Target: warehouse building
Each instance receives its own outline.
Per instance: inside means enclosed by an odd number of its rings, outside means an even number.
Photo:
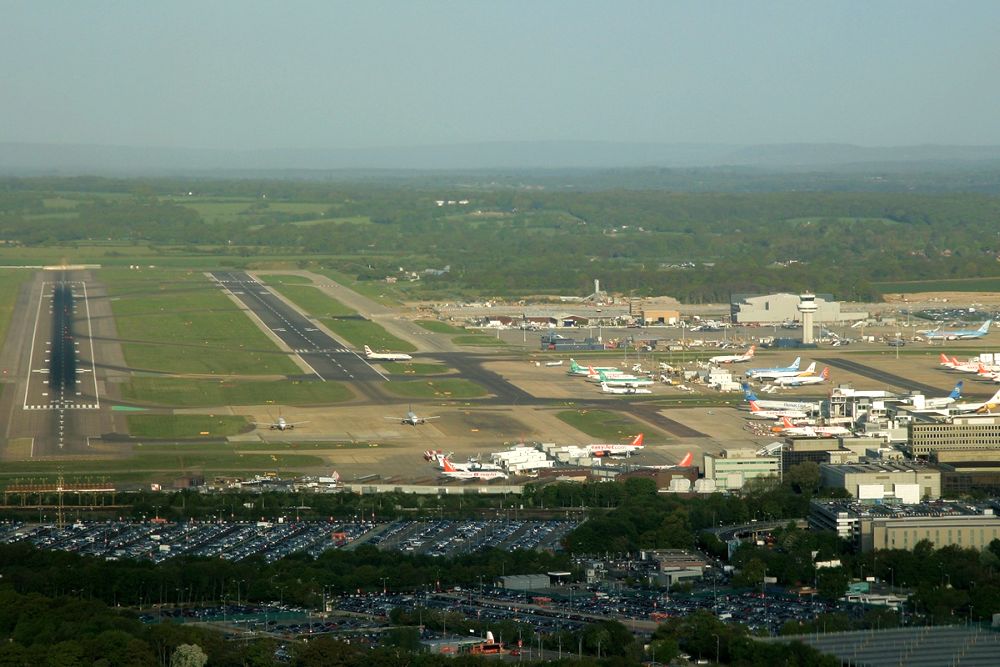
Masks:
[[[799,309],[800,295],[791,293],[777,293],[764,295],[744,294],[734,295],[730,304],[732,321],[741,324],[780,324],[786,322],[801,322],[801,313]],[[831,294],[817,294],[815,298],[816,309],[814,317],[814,323],[838,323],[868,319],[868,313],[863,311],[851,312],[842,312],[840,302],[834,300]]]
[[[820,464],[822,486],[832,488],[844,488],[853,498],[880,499],[896,496],[897,486],[906,489],[906,502],[915,502],[921,499],[937,499],[941,497],[941,471],[924,465],[900,461],[881,461],[873,463],[862,463],[842,465],[828,464]]]

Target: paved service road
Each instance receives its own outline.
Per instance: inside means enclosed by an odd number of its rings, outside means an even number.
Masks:
[[[312,322],[246,273],[233,271],[221,272],[211,273],[221,287],[241,302],[267,329],[305,362],[306,366],[321,380],[356,381],[370,381],[387,380],[385,376],[363,358],[322,331]]]

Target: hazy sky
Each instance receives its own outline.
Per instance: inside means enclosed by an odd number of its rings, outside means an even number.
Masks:
[[[694,1],[610,2],[511,0],[436,2],[374,0],[257,2],[246,0],[152,1],[0,0],[0,141],[226,148],[336,148],[518,140],[567,140],[718,143],[843,142],[871,145],[933,143],[1000,144],[1000,1]]]

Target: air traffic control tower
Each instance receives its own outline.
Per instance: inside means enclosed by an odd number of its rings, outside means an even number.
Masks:
[[[814,316],[818,308],[815,294],[808,292],[800,294],[800,300],[797,309],[801,315],[802,327],[802,345],[814,345]]]

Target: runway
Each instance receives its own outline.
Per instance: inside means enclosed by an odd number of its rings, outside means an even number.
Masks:
[[[4,365],[13,362],[17,379],[12,391],[5,392],[3,411],[8,416],[5,438],[31,441],[26,451],[31,458],[85,451],[89,445],[89,438],[114,428],[110,417],[102,417],[102,391],[95,360],[92,302],[85,277],[70,271],[42,272],[22,290],[14,311],[21,316],[16,326],[12,326],[10,342],[4,351]]]
[[[316,327],[310,320],[288,305],[264,286],[244,272],[220,272],[211,273],[219,286],[240,301],[266,329],[279,339],[306,364],[316,378],[323,381],[360,381],[365,382],[388,381],[387,377],[362,357]]]

